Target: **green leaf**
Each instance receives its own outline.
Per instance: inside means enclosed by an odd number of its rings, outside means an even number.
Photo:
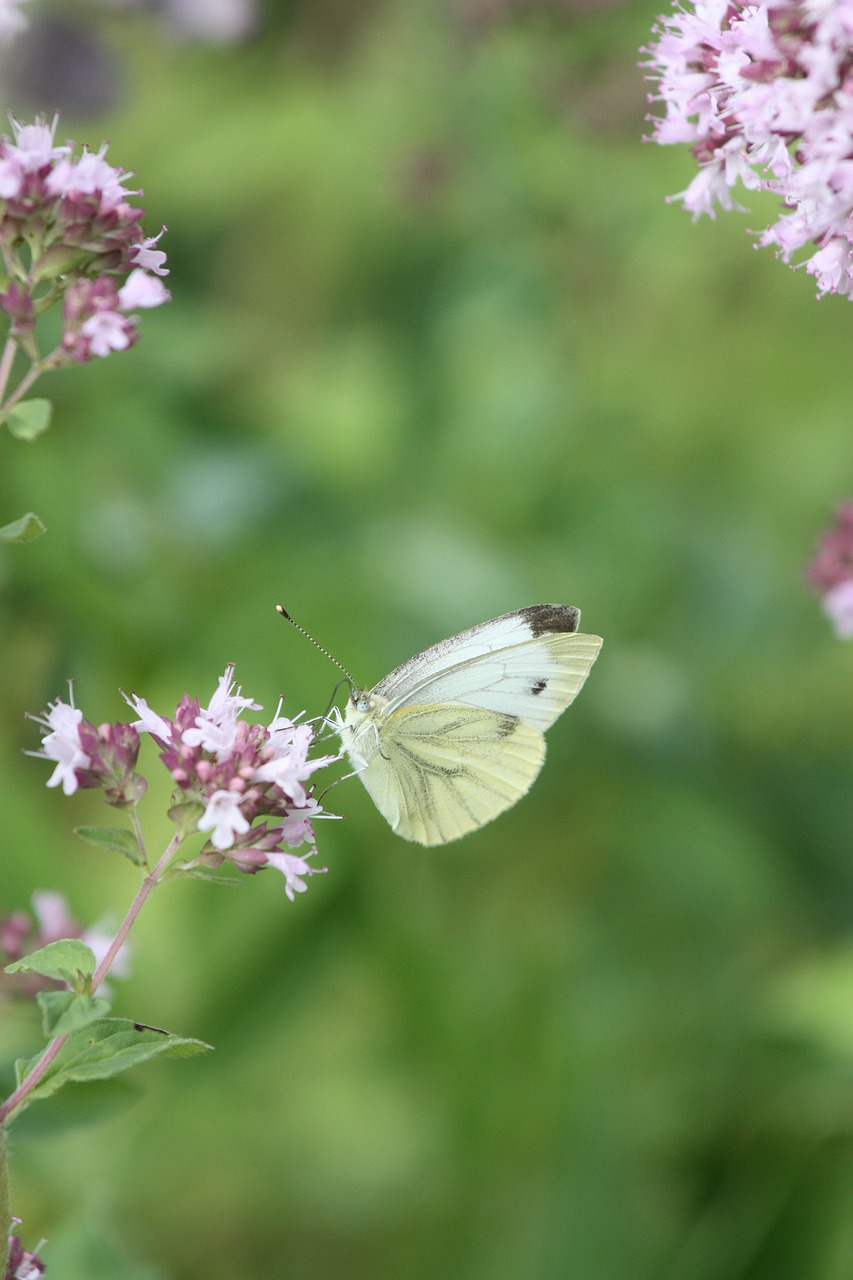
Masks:
[[[21,441],[33,441],[47,430],[51,422],[52,405],[49,400],[40,397],[20,402],[7,410],[4,416],[6,424],[11,434]]]
[[[96,959],[91,949],[78,939],[63,939],[52,943],[5,967],[7,973],[36,973],[47,978],[67,983],[77,991],[83,990],[96,969]]]
[[[211,883],[232,887],[243,887],[247,882],[247,878],[220,874],[204,866],[190,867],[174,866],[165,873],[163,879],[193,878]]]
[[[33,512],[28,512],[19,519],[4,526],[0,527],[0,541],[10,543],[23,543],[31,541],[43,535],[46,531],[46,527],[41,519]]]
[[[84,840],[97,847],[122,854],[135,864],[141,866],[145,865],[145,860],[134,833],[126,828],[84,825],[74,828],[74,832]]]
[[[204,812],[204,806],[195,801],[186,801],[173,804],[168,811],[168,816],[175,825],[181,838],[184,839],[196,832],[198,820]]]
[[[198,1040],[175,1036],[167,1032],[137,1024],[127,1019],[103,1018],[80,1030],[72,1032],[26,1100],[25,1105],[36,1099],[50,1096],[66,1083],[108,1079],[156,1056],[171,1057],[187,1057],[209,1050],[213,1047]],[[42,1055],[16,1063],[17,1078],[21,1084],[37,1065]]]
[[[43,1030],[46,1037],[50,1039],[79,1030],[104,1017],[109,1012],[110,1002],[102,997],[93,997],[87,994],[76,994],[70,991],[39,992],[37,999],[42,1011]]]

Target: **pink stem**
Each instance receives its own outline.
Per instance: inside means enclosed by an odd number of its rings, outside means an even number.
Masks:
[[[91,980],[90,993],[94,993],[103,980],[144,904],[157,883],[180,842],[180,837],[176,835],[171,842],[151,873],[145,877],[113,941]],[[69,1034],[64,1034],[51,1041],[35,1068],[0,1107],[0,1126],[4,1123],[39,1082],[67,1040]]]

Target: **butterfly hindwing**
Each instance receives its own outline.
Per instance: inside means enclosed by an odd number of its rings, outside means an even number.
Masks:
[[[428,846],[452,841],[498,816],[525,794],[542,767],[545,754],[544,737],[512,716],[460,705],[406,707],[392,713],[383,721],[378,738],[370,724],[358,743],[363,762],[359,775],[378,808],[397,834]]]

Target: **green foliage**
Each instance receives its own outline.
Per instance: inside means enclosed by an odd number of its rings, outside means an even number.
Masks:
[[[49,979],[66,983],[79,993],[85,990],[96,968],[96,961],[92,949],[77,939],[63,939],[49,944],[19,960],[6,966],[5,971],[12,974],[23,973],[33,973]]]
[[[65,1084],[109,1079],[154,1057],[186,1057],[207,1051],[212,1047],[198,1040],[179,1037],[158,1029],[143,1026],[122,1018],[101,1018],[93,1021],[80,1020],[26,1100],[25,1106],[38,1099],[49,1097]],[[27,1078],[39,1061],[41,1054],[29,1060],[22,1060],[15,1065],[19,1085]]]
[[[135,834],[128,829],[93,825],[82,825],[74,828],[74,833],[93,846],[122,854],[137,866],[145,866],[145,858]]]
[[[43,1032],[48,1039],[80,1030],[101,1018],[108,1012],[110,1006],[109,1001],[101,997],[93,997],[84,993],[77,993],[65,991],[38,992],[38,1002],[42,1012],[42,1020]]]
[[[33,512],[29,512],[17,520],[0,527],[0,542],[13,543],[19,543],[30,542],[46,533],[46,527],[40,518]]]
[[[50,425],[52,414],[52,403],[41,397],[19,402],[2,415],[9,432],[17,439],[25,441],[33,441],[45,432]]]

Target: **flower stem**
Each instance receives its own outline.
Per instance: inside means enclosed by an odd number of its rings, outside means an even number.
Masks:
[[[38,378],[44,370],[40,363],[33,365],[18,385],[14,392],[10,395],[8,399],[2,406],[2,411],[7,411],[15,405],[23,397]],[[6,354],[4,350],[4,359]]]
[[[147,872],[149,869],[149,865],[148,856],[143,833],[138,813],[138,805],[134,804],[130,812],[130,815],[137,841],[144,861],[142,862]]]
[[[9,337],[5,343],[0,361],[0,403],[5,393],[6,387],[14,360],[16,348],[16,344],[13,338]]]
[[[118,931],[101,963],[96,970],[91,981],[90,992],[94,993],[103,980],[147,899],[158,883],[181,841],[181,837],[177,834],[172,840],[152,871],[145,876],[135,897]],[[0,1107],[0,1127],[22,1103],[39,1082],[68,1039],[68,1033],[57,1037],[50,1042],[39,1061],[27,1077]]]
[[[157,884],[180,843],[180,835],[175,835],[152,871],[144,879],[130,908],[106,954],[97,969],[92,979],[91,991],[92,995],[105,977],[126,937],[148,897]]]
[[[6,1151],[5,1132],[4,1128],[0,1124],[0,1275],[5,1277],[9,1254],[9,1243],[13,1222],[11,1208],[11,1201],[8,1171],[8,1160]]]

